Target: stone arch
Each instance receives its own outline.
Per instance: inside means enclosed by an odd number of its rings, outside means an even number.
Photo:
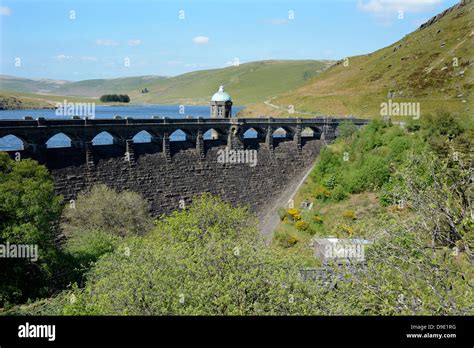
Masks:
[[[144,129],[136,133],[132,138],[133,142],[136,143],[148,143],[152,142],[152,139],[157,137],[155,136],[147,130]]]
[[[206,140],[211,140],[222,139],[226,135],[221,129],[217,128],[210,128],[203,131],[203,139]]]
[[[63,132],[59,132],[49,138],[45,143],[46,147],[49,148],[60,148],[71,147],[72,145],[73,140],[70,136]]]
[[[322,131],[321,129],[315,126],[306,126],[308,127],[304,127],[302,130],[301,136],[304,137],[318,137],[321,135]]]
[[[175,129],[173,132],[169,133],[169,137],[170,141],[188,141],[192,136],[192,134],[188,131],[184,129],[178,128],[179,129]]]
[[[265,138],[265,132],[263,129],[256,127],[248,127],[243,133],[243,138],[250,139]]]
[[[103,131],[95,135],[92,139],[92,143],[94,146],[109,145],[116,143],[120,138],[116,135],[111,132],[107,131]]]
[[[274,138],[281,138],[285,139],[288,138],[292,138],[293,133],[294,133],[290,128],[286,127],[278,127],[273,131],[272,136]]]
[[[0,151],[5,151],[24,150],[26,147],[27,142],[23,139],[23,138],[13,134],[8,134],[0,138]]]

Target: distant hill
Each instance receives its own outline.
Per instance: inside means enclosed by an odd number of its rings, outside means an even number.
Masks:
[[[38,94],[20,92],[0,91],[0,110],[37,109],[54,109],[57,103],[63,103],[65,96],[58,96]],[[104,104],[107,105],[111,103],[103,103],[98,100],[79,97],[67,97],[68,102],[89,102],[89,103],[93,102],[100,105]]]
[[[59,88],[64,85],[71,82],[63,80],[39,79],[32,79],[22,78],[6,75],[0,75],[0,90],[4,90],[20,92],[33,93],[51,93]]]
[[[55,90],[52,94],[58,95],[69,96],[88,97],[97,98],[105,94],[128,94],[138,92],[145,87],[151,84],[160,82],[168,79],[167,77],[157,76],[139,76],[137,77],[129,77],[109,79],[96,79],[86,80],[65,84]]]
[[[134,102],[172,104],[207,105],[213,93],[214,94],[222,83],[233,98],[236,105],[244,105],[265,100],[274,96],[301,86],[335,62],[328,61],[317,61],[311,60],[297,61],[263,61],[247,63],[235,66],[219,69],[197,71],[173,77],[145,76],[110,79],[97,79],[75,82],[47,80],[37,80],[18,78],[7,76],[0,76],[0,91],[31,93],[62,96],[97,98],[104,94],[128,94]],[[146,88],[149,93],[141,93]]]
[[[333,62],[323,61],[263,61],[248,63],[221,69],[197,71],[160,81],[154,82],[146,86],[150,92],[143,94],[137,92],[131,94],[132,100],[156,103],[171,104],[194,104],[207,105],[212,94],[216,92],[219,85],[224,85],[226,90],[231,94],[235,104],[242,105],[263,101],[276,95],[301,86],[328,67]]]
[[[401,101],[409,101],[420,102],[422,114],[443,108],[460,113],[473,113],[473,98],[474,16],[473,3],[469,0],[457,5],[432,18],[418,29],[392,45],[366,55],[349,57],[347,61],[342,60],[301,87],[271,100],[271,106],[260,103],[252,105],[241,113],[249,115],[264,114],[280,115],[287,114],[288,105],[293,105],[296,111],[338,115],[380,116],[380,103],[387,100],[387,95],[393,92],[393,97]]]

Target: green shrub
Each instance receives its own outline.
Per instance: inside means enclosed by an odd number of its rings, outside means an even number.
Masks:
[[[36,245],[38,252],[38,261],[22,258],[1,258],[0,263],[0,307],[25,301],[29,298],[34,298],[47,295],[50,290],[49,284],[54,282],[55,275],[57,270],[55,266],[59,261],[58,251],[54,243],[54,236],[52,227],[57,220],[61,212],[61,198],[55,196],[53,181],[46,168],[35,161],[29,159],[18,161],[12,161],[6,153],[0,151],[0,244],[4,245],[8,244]]]
[[[88,264],[90,262],[95,262],[101,255],[114,251],[121,238],[100,230],[94,230],[90,231],[86,230],[84,231],[72,234],[70,238],[66,241],[65,249],[84,264]]]
[[[301,219],[301,213],[299,209],[295,208],[292,208],[287,210],[287,214],[292,221],[297,221]]]
[[[297,221],[295,225],[298,230],[303,231],[307,231],[309,228],[309,224],[303,220],[298,220],[300,221]]]
[[[287,217],[287,213],[286,209],[280,207],[277,209],[277,213],[280,219],[280,221],[282,221]]]
[[[351,121],[347,120],[349,121],[345,121],[341,122],[337,128],[337,131],[340,137],[343,138],[350,138],[358,129],[356,125]]]
[[[363,189],[369,189],[371,190],[379,188],[390,178],[390,169],[389,165],[385,159],[380,157],[374,156],[366,156],[362,167],[361,174],[361,180],[364,182]]]
[[[148,213],[148,208],[145,200],[138,193],[127,191],[118,192],[104,185],[98,185],[91,188],[91,190],[79,194],[76,201],[72,204],[68,204],[64,210],[61,223],[61,228],[67,236],[86,231],[103,231],[115,236],[123,237],[133,235],[142,235],[149,231],[152,227],[152,221]]]
[[[347,198],[348,197],[348,193],[346,189],[343,185],[336,185],[332,191],[331,194],[332,199],[336,201],[341,201]]]
[[[131,250],[128,255],[118,250],[101,257],[89,274],[85,288],[75,290],[76,302],[66,304],[63,312],[67,314],[126,315],[282,315],[319,313],[319,309],[304,299],[316,297],[308,295],[317,287],[311,282],[302,282],[297,273],[303,263],[302,258],[267,246],[259,235],[255,217],[242,208],[234,208],[206,194],[202,199],[194,201],[189,209],[176,212],[160,221],[153,232],[143,237],[127,237],[122,244]],[[297,242],[295,236],[290,242]]]
[[[325,200],[329,199],[331,196],[331,191],[330,191],[325,187],[321,185],[317,186],[313,193],[313,194],[316,199]]]
[[[314,215],[312,218],[312,221],[318,224],[322,224],[323,223],[323,219],[318,215]]]
[[[341,233],[342,231],[343,236],[347,235],[348,237],[352,237],[354,234],[354,230],[351,226],[345,225],[341,225],[340,228]]]
[[[352,220],[356,220],[357,218],[355,212],[352,210],[347,210],[345,211],[344,211],[342,215],[345,219]]]

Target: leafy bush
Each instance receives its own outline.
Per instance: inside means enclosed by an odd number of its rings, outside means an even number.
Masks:
[[[314,215],[312,218],[313,222],[318,223],[316,224],[321,224],[323,223],[323,219],[318,215]]]
[[[277,213],[280,219],[280,221],[282,221],[287,217],[287,213],[286,209],[280,207],[277,209]]]
[[[350,138],[358,129],[356,125],[351,121],[347,120],[349,121],[344,121],[340,123],[337,129],[337,131],[340,137],[343,138]]]
[[[321,185],[320,185],[316,187],[313,194],[315,198],[322,200],[326,200],[330,198],[331,196],[331,192],[325,187]]]
[[[302,281],[297,274],[302,262],[301,257],[293,256],[266,246],[258,234],[256,218],[241,208],[233,208],[208,194],[201,199],[195,200],[188,210],[176,212],[160,221],[153,232],[143,237],[130,237],[125,239],[122,246],[130,248],[128,255],[118,250],[100,258],[90,273],[85,288],[74,290],[77,301],[65,305],[64,314],[153,315],[278,315],[318,313],[317,307],[307,303],[316,284]]]
[[[297,221],[301,219],[301,213],[299,209],[296,208],[292,208],[288,210],[287,213],[292,221]]]
[[[28,298],[34,298],[47,295],[49,288],[48,283],[54,281],[58,252],[55,246],[52,227],[59,217],[61,210],[61,198],[55,196],[53,181],[45,167],[32,160],[12,161],[6,153],[0,152],[0,244],[36,245],[38,249],[38,260],[35,262],[29,259],[21,258],[2,258],[0,270],[0,307],[13,303],[18,303],[24,301]]]
[[[67,236],[71,236],[84,231],[103,231],[115,236],[123,237],[133,235],[143,235],[151,229],[152,225],[152,221],[149,216],[146,202],[138,193],[127,191],[118,192],[104,185],[98,185],[93,187],[88,191],[79,194],[76,201],[65,208],[62,218],[61,227]]]
[[[348,193],[343,185],[336,185],[332,191],[331,194],[332,199],[335,201],[341,201],[347,198],[348,197]]]
[[[297,229],[303,231],[307,231],[309,228],[309,224],[303,220],[298,220],[300,221],[297,221],[295,225]]]
[[[354,231],[352,227],[346,225],[342,225],[340,226],[340,230],[343,234],[347,234],[350,237],[352,237],[354,233]]]
[[[356,216],[355,212],[352,210],[347,210],[342,213],[344,214],[342,214],[345,219],[351,220],[355,220],[357,219]]]
[[[87,230],[72,234],[70,238],[66,241],[65,249],[83,264],[88,264],[91,262],[95,262],[101,255],[114,251],[120,240],[120,237],[115,236],[107,232],[99,230]]]

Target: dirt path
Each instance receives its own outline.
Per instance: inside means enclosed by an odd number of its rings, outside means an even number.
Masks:
[[[264,102],[265,105],[281,111],[289,113],[289,111],[288,109],[271,103],[271,100],[275,99],[275,97],[273,97],[273,98]],[[294,110],[293,113],[297,114],[301,114],[315,116],[321,116],[321,114],[320,113],[304,112]]]
[[[303,184],[314,167],[314,163],[297,177],[293,181],[282,193],[278,199],[274,201],[260,221],[260,231],[264,237],[267,243],[270,243],[273,235],[274,230],[276,229],[280,221],[277,211],[279,207],[288,207],[288,201],[293,198],[301,186]]]

